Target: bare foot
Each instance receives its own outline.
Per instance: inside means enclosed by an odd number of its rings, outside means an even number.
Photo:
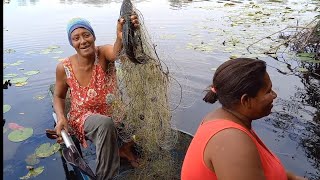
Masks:
[[[130,142],[124,144],[120,147],[119,152],[120,157],[127,159],[131,164],[135,168],[139,166],[138,159],[136,155],[132,152],[133,144],[134,146],[134,141],[130,141]]]

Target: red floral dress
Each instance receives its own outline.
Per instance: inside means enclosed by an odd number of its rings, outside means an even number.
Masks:
[[[63,62],[64,67],[67,77],[67,84],[69,85],[70,91],[71,106],[70,110],[68,114],[68,124],[71,128],[71,132],[75,133],[80,142],[85,148],[88,146],[85,139],[84,128],[84,123],[87,117],[93,114],[99,114],[109,116],[111,115],[112,108],[106,102],[106,95],[113,94],[116,86],[116,74],[115,67],[114,63],[110,63],[111,67],[108,68],[108,72],[104,71],[98,61],[97,57],[93,69],[92,76],[89,83],[86,87],[81,86],[78,82],[73,71],[71,64],[71,60],[67,57]]]

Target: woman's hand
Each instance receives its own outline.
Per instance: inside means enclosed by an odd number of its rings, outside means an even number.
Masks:
[[[123,26],[125,22],[125,19],[124,18],[120,18],[118,19],[117,28],[117,39],[118,37],[121,41],[122,39],[122,32]],[[131,18],[131,22],[132,22],[134,27],[137,28],[139,27],[139,21],[137,15],[131,15],[130,20]]]
[[[46,129],[46,134],[48,138],[53,139],[57,139],[57,143],[59,143],[63,142],[63,141],[62,137],[61,132],[63,128],[68,134],[68,124],[66,119],[64,118],[60,118],[62,119],[59,119],[54,130],[48,129]]]

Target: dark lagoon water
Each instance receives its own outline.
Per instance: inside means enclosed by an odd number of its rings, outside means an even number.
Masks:
[[[269,1],[263,0],[238,2],[234,1],[140,0],[134,1],[136,6],[144,16],[144,21],[150,35],[157,47],[158,52],[170,68],[170,73],[181,83],[183,96],[180,106],[173,113],[173,120],[176,128],[194,134],[203,116],[213,108],[217,108],[219,104],[210,105],[202,102],[203,90],[210,84],[213,73],[220,64],[231,57],[249,57],[258,58],[266,61],[274,88],[278,95],[274,108],[269,116],[254,122],[254,128],[268,147],[277,154],[287,169],[299,175],[314,179],[320,179],[320,87],[319,64],[310,64],[302,63],[293,55],[289,53],[278,53],[276,59],[262,54],[265,50],[275,45],[278,33],[271,37],[256,43],[247,51],[246,47],[262,38],[289,26],[303,26],[312,20],[319,12],[319,1],[305,0],[297,0]],[[19,86],[13,85],[3,91],[4,104],[12,106],[10,110],[3,114],[6,123],[3,130],[3,178],[7,180],[14,180],[27,174],[25,158],[34,153],[35,149],[43,143],[55,143],[46,137],[45,128],[53,128],[52,109],[51,99],[48,95],[48,88],[55,80],[55,69],[60,59],[70,55],[75,52],[68,42],[65,29],[68,20],[74,17],[83,17],[91,21],[97,37],[96,44],[112,44],[115,38],[116,22],[119,16],[121,1],[101,0],[18,0],[14,1],[6,0],[3,4],[4,13],[3,46],[4,79],[14,79],[13,74],[17,77],[29,77],[26,84]],[[33,179],[66,179],[59,152],[46,158],[41,159],[35,167],[44,166],[44,171]],[[8,123],[16,123],[21,126],[33,128],[33,135],[25,141],[17,143],[8,140],[8,135],[12,130],[8,127]],[[176,83],[172,94],[181,92]],[[29,71],[40,71],[34,75],[24,75]],[[171,100],[173,104],[179,101],[173,96]],[[285,48],[278,51],[284,52]]]

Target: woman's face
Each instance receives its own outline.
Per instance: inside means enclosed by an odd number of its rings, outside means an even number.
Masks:
[[[71,34],[71,38],[73,47],[74,47],[78,54],[85,57],[92,54],[95,50],[95,46],[94,42],[95,40],[93,35],[87,29],[83,28],[76,28]]]
[[[269,115],[273,106],[273,101],[277,96],[277,95],[272,89],[272,83],[268,74],[269,73],[265,73],[264,78],[264,83],[263,87],[259,90],[256,96],[252,100],[252,116],[255,120],[256,119]]]

